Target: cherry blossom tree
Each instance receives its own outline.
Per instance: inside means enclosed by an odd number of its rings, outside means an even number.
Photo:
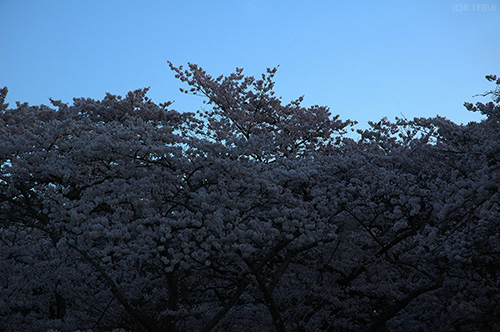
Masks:
[[[193,63],[186,69],[169,64],[177,77],[189,86],[184,92],[203,96],[210,110],[184,114],[170,109],[171,103],[157,105],[146,97],[147,89],[132,91],[123,98],[108,94],[103,100],[75,99],[72,105],[52,100],[52,106],[20,104],[11,109],[5,104],[6,88],[0,91],[0,272],[0,330],[33,330],[220,331],[231,330],[322,331],[345,330],[463,331],[500,329],[500,298],[499,169],[500,153],[498,88],[492,91],[493,102],[464,105],[471,111],[482,112],[486,119],[461,126],[441,117],[371,121],[369,129],[358,131],[360,138],[355,140],[343,136],[355,122],[331,115],[327,107],[303,107],[301,98],[284,105],[273,93],[275,69],[270,69],[259,79],[244,75],[240,68],[232,75],[213,78]],[[499,85],[494,75],[486,78]]]
[[[307,108],[301,106],[303,96],[283,106],[280,98],[276,97],[273,89],[275,84],[273,80],[277,68],[267,69],[267,74],[262,74],[262,79],[256,79],[252,76],[244,76],[242,68],[237,68],[236,72],[228,76],[221,76],[214,78],[196,65],[190,63],[188,69],[183,70],[183,66],[177,67],[169,62],[170,68],[176,73],[176,77],[189,85],[189,89],[181,89],[182,92],[205,97],[204,102],[213,107],[210,111],[200,112],[206,123],[203,133],[206,139],[215,141],[238,150],[240,154],[264,162],[277,160],[303,157],[328,146],[337,145],[341,142],[342,134],[346,133],[349,126],[353,124],[351,120],[341,121],[339,115],[332,116],[327,107],[317,105]]]

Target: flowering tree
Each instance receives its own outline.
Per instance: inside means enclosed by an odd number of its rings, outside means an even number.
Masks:
[[[206,125],[202,133],[206,139],[221,143],[236,150],[240,154],[262,162],[302,157],[322,149],[327,146],[338,145],[341,140],[341,136],[353,122],[349,120],[341,121],[338,114],[332,118],[328,108],[317,105],[307,108],[301,106],[302,97],[295,100],[286,105],[282,105],[281,98],[276,97],[273,90],[274,84],[273,78],[277,69],[268,69],[266,74],[262,74],[262,78],[258,80],[251,76],[243,76],[243,69],[237,69],[235,73],[228,76],[220,76],[214,79],[195,64],[189,64],[189,69],[183,70],[183,66],[177,67],[169,62],[170,68],[176,73],[176,77],[189,85],[191,89],[181,89],[182,92],[206,97],[205,103],[214,107],[210,111],[201,113]]]
[[[147,90],[132,91],[124,98],[108,94],[102,101],[76,98],[71,106],[52,100],[53,107],[18,104],[12,110],[5,103],[6,87],[0,93],[0,272],[0,328],[8,330],[95,330],[118,329],[144,331],[223,330],[406,330],[492,330],[500,328],[499,224],[499,100],[485,104],[466,104],[467,109],[484,113],[487,119],[463,126],[441,118],[388,121],[384,119],[359,132],[359,141],[342,137],[353,121],[342,121],[323,106],[301,107],[301,98],[285,105],[273,93],[275,69],[270,69],[260,80],[237,73],[214,78],[192,63],[187,70],[169,64],[179,79],[189,86],[187,93],[202,95],[213,109],[195,114],[169,110],[170,103],[156,105],[146,97]]]

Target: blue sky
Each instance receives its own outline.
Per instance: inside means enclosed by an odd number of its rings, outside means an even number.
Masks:
[[[156,102],[175,100],[173,108],[183,111],[194,111],[203,105],[200,98],[181,94],[178,89],[181,85],[168,68],[167,59],[178,65],[195,62],[214,76],[231,73],[237,67],[243,67],[246,74],[258,76],[268,68],[280,65],[276,78],[276,91],[286,102],[305,94],[305,106],[316,104],[329,106],[334,114],[360,122],[359,127],[366,127],[367,120],[391,119],[402,114],[408,118],[442,115],[458,123],[481,119],[479,115],[466,111],[462,102],[486,100],[471,96],[493,88],[483,77],[488,74],[500,74],[500,0],[380,1],[296,1],[260,0],[192,1],[34,0],[0,0],[0,85],[9,87],[7,102],[26,101],[32,104],[49,104],[49,97],[69,102],[75,97],[103,98],[106,92],[122,95],[137,88],[150,87],[149,97]]]

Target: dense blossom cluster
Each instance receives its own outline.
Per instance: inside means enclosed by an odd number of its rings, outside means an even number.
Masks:
[[[12,109],[5,104],[6,88],[0,94],[0,330],[237,331],[463,331],[500,330],[500,112],[498,88],[491,103],[466,104],[467,109],[485,114],[485,120],[459,125],[440,117],[370,123],[370,129],[360,131],[357,141],[344,135],[354,123],[331,115],[327,107],[302,107],[300,98],[284,106],[273,93],[275,68],[258,78],[244,76],[240,68],[232,75],[214,78],[192,63],[187,70],[170,64],[177,77],[190,86],[185,92],[204,96],[212,109],[203,113],[181,113],[168,109],[170,103],[157,105],[146,97],[147,89],[134,91],[123,98],[109,94],[101,101],[76,98],[71,106],[54,100],[53,106],[18,104]],[[500,78],[486,77],[500,87]]]

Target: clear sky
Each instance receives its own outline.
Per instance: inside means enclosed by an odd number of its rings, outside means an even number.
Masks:
[[[471,97],[494,87],[483,78],[488,74],[500,74],[500,0],[381,1],[205,0],[164,1],[64,0],[0,0],[0,85],[9,87],[7,102],[26,101],[32,104],[49,104],[48,97],[71,103],[73,97],[103,98],[106,92],[122,95],[137,88],[151,87],[149,95],[155,102],[176,101],[172,107],[181,111],[194,111],[202,105],[200,98],[182,95],[178,89],[181,85],[168,68],[167,59],[178,65],[195,62],[214,76],[231,73],[237,67],[243,67],[246,74],[258,76],[268,68],[280,65],[276,78],[276,92],[286,101],[305,95],[305,106],[316,104],[329,106],[334,114],[359,121],[362,128],[368,120],[391,119],[402,114],[409,118],[417,116],[429,117],[439,114],[459,123],[481,119],[478,115],[468,112],[463,106],[464,101],[480,101],[485,99]]]

